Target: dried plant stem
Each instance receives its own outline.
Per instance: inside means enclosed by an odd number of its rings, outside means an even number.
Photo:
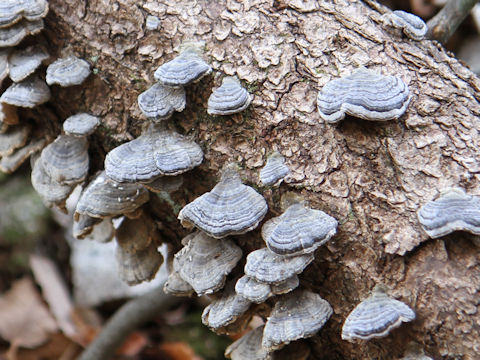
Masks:
[[[153,318],[173,304],[178,301],[178,299],[164,293],[161,286],[144,295],[129,301],[124,305],[111,317],[95,340],[87,347],[77,360],[106,360],[110,358],[115,354],[115,350],[119,347],[130,333],[148,320]]]
[[[445,6],[427,23],[429,30],[428,34],[429,38],[437,40],[443,44],[445,44],[474,6],[479,0],[449,0]]]

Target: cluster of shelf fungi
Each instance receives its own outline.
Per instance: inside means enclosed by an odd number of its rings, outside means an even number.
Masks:
[[[232,236],[248,232],[258,227],[268,210],[267,202],[255,189],[242,183],[240,170],[236,164],[227,164],[214,188],[185,206],[177,215],[182,225],[196,230],[182,240],[183,247],[172,259],[164,291],[177,296],[212,295],[212,302],[204,309],[202,322],[218,334],[237,333],[245,328],[255,313],[266,319],[265,324],[249,332],[227,348],[225,355],[233,359],[290,359],[307,359],[309,347],[297,340],[312,336],[322,328],[334,311],[330,304],[319,295],[300,287],[299,275],[314,259],[314,251],[334,237],[338,224],[337,220],[320,210],[311,209],[303,199],[292,193],[282,194],[282,214],[267,221],[262,225],[261,234],[266,246],[247,255],[243,276],[226,280],[243,255]],[[164,259],[156,249],[161,242],[155,220],[143,207],[154,193],[168,193],[178,190],[183,183],[182,174],[201,164],[203,160],[202,148],[190,139],[169,129],[166,119],[186,108],[185,87],[210,73],[213,69],[202,59],[203,43],[183,43],[177,57],[159,67],[154,74],[156,83],[138,97],[139,108],[149,120],[141,136],[110,151],[105,158],[105,168],[84,189],[77,204],[74,216],[73,233],[77,239],[88,238],[104,242],[115,238],[118,246],[116,255],[120,278],[132,285],[153,279]],[[16,107],[32,108],[50,100],[49,85],[70,86],[81,84],[90,74],[90,65],[85,61],[70,55],[57,60],[47,67],[45,76],[36,73],[49,56],[39,45],[15,49],[24,37],[41,31],[48,7],[46,0],[9,0],[0,6],[0,73],[2,81],[9,75],[12,83],[0,97],[0,170],[11,173],[31,155],[33,185],[47,206],[65,210],[65,202],[75,187],[84,183],[89,171],[88,138],[102,121],[98,117],[84,113],[75,114],[64,121],[62,134],[47,146],[47,140],[32,133],[31,126],[20,123]],[[410,101],[409,87],[398,77],[384,75],[360,67],[349,75],[330,81],[318,92],[317,103],[319,115],[325,122],[336,123],[348,115],[368,120],[380,121],[397,119],[405,113]],[[383,337],[403,322],[413,321],[415,314],[407,305],[388,296],[386,288],[379,283],[368,298],[357,305],[346,319],[341,334],[343,339],[351,341]],[[425,204],[418,212],[419,222],[429,237],[436,238],[460,230],[480,234],[480,198],[465,193],[461,188],[445,190],[437,200]],[[235,77],[224,77],[221,85],[213,91],[208,101],[208,114],[224,116],[243,111],[250,105],[252,97]],[[417,16],[400,11],[395,11],[384,15],[385,26],[401,29],[405,35],[415,40],[422,40],[427,27]],[[263,187],[277,187],[290,172],[282,155],[274,150],[258,176]],[[429,359],[417,349],[409,359]],[[273,308],[264,302],[273,297]],[[123,219],[113,227],[113,218]]]

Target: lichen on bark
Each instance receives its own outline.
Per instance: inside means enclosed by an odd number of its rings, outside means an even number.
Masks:
[[[403,354],[408,339],[422,343],[427,352],[437,358],[452,359],[456,358],[473,359],[480,351],[478,340],[478,292],[480,288],[479,255],[472,242],[461,233],[430,241],[417,223],[416,210],[448,186],[460,185],[470,193],[479,194],[480,146],[480,80],[436,43],[429,41],[412,41],[382,24],[381,12],[386,10],[372,1],[344,0],[319,1],[273,0],[226,1],[190,0],[117,0],[51,0],[46,33],[54,52],[64,47],[91,62],[95,74],[81,88],[54,90],[54,109],[60,121],[78,111],[87,111],[103,117],[103,131],[93,137],[93,166],[101,169],[105,153],[118,143],[132,138],[140,133],[144,119],[136,103],[137,96],[154,82],[153,73],[157,66],[175,57],[175,48],[185,40],[205,40],[206,55],[215,75],[187,89],[187,109],[172,118],[178,130],[195,138],[205,151],[205,161],[198,171],[210,178],[207,185],[213,185],[218,170],[227,161],[239,161],[244,168],[247,180],[255,183],[269,151],[276,150],[283,154],[292,173],[280,189],[266,193],[273,213],[279,213],[278,192],[295,189],[308,199],[312,207],[322,210],[340,220],[338,235],[316,254],[316,262],[304,273],[302,282],[331,303],[335,313],[324,328],[310,341],[314,358],[343,359],[391,359]],[[323,123],[316,112],[316,92],[329,80],[348,74],[360,65],[384,74],[395,74],[408,84],[412,97],[407,113],[397,121],[374,123],[348,117],[336,126]],[[340,339],[341,325],[348,314],[378,281],[385,283],[394,295],[414,308],[418,317],[413,323],[405,325],[386,338],[356,345],[348,344]],[[206,115],[206,102],[213,86],[219,86],[222,75],[236,75],[253,94],[255,99],[247,113],[219,119]],[[190,183],[188,196],[178,201],[186,203],[205,191],[205,180],[200,187]],[[149,14],[160,18],[160,28],[154,31],[146,30],[145,19]]]

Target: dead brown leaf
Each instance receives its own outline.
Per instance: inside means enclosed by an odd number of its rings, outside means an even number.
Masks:
[[[171,360],[200,360],[203,358],[198,357],[194,352],[192,348],[188,344],[181,342],[174,342],[170,343],[164,343],[159,346],[159,349]]]
[[[31,279],[27,277],[15,282],[10,290],[0,297],[0,336],[11,343],[21,347],[33,348],[42,344],[49,339],[49,333],[57,332],[57,325],[54,319],[42,302],[40,297]]]

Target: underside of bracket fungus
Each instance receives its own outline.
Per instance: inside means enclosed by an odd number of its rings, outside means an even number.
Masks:
[[[414,40],[422,40],[425,36],[428,30],[426,23],[419,17],[411,13],[406,12],[401,10],[395,10],[387,15],[392,26],[402,29],[405,35]]]
[[[41,79],[36,76],[32,76],[19,83],[14,83],[7,88],[0,98],[0,102],[21,107],[31,108],[46,102],[50,99],[51,95],[50,90],[46,83]]]
[[[202,323],[218,334],[222,334],[237,333],[245,328],[251,316],[247,312],[251,304],[250,301],[235,293],[233,286],[233,283],[228,283],[221,297],[212,301],[204,310],[202,314]]]
[[[296,255],[314,252],[320,246],[327,242],[336,232],[338,223],[335,219],[322,211],[308,208],[302,202],[289,206],[284,213],[278,217],[274,217],[265,223],[262,228],[262,236],[269,249],[276,254],[285,255]]]
[[[239,81],[236,77],[224,77],[222,81],[222,85],[213,91],[208,100],[208,106],[207,110],[208,114],[217,115],[228,115],[240,112],[246,109],[250,104],[252,98],[246,89],[242,87]]]
[[[300,273],[315,259],[312,253],[295,256],[284,256],[273,253],[267,248],[263,248],[252,252],[247,257],[247,261],[245,267],[245,274],[263,283],[276,284],[280,283],[295,275]]]
[[[93,217],[101,218],[111,216],[116,216],[133,212],[142,205],[149,200],[149,194],[147,190],[139,184],[120,184],[106,177],[103,171],[90,183],[82,193],[76,207],[76,212]]]
[[[158,245],[160,239],[155,222],[143,212],[138,218],[130,219],[125,216],[115,232],[115,237],[118,244],[125,251],[129,253],[133,253],[144,250],[153,243]]]
[[[46,206],[50,207],[57,206],[61,209],[64,209],[65,203],[66,200],[73,190],[72,186],[59,183],[51,178],[45,170],[39,155],[31,158],[32,169],[31,178],[32,186],[41,197]]]
[[[396,119],[403,115],[407,108],[410,101],[409,90],[406,84],[399,78],[395,76],[385,76],[368,69],[360,67],[350,75],[337,79],[329,81],[319,92],[317,98],[317,107],[321,118],[329,123],[335,123],[343,119],[346,113],[362,119],[368,120],[383,121],[392,119]]]
[[[19,82],[25,79],[30,75],[41,65],[42,61],[46,60],[49,56],[44,50],[39,47],[35,46],[30,46],[25,49],[21,50],[17,50],[12,53],[9,57],[9,75],[13,82]]]
[[[150,182],[162,175],[167,175],[171,176],[178,175],[192,169],[200,164],[203,160],[203,152],[199,146],[194,142],[183,136],[172,131],[164,130],[157,130],[152,125],[146,133],[131,141],[123,144],[114,149],[107,154],[105,161],[105,169],[107,176],[119,182]]]
[[[388,296],[384,287],[377,285],[373,290],[370,296],[356,306],[346,319],[342,329],[342,339],[352,341],[356,339],[367,340],[374,338],[386,337],[391,330],[401,325],[402,322],[408,322],[415,319],[415,312],[405,304]]]
[[[60,183],[68,185],[78,184],[84,180],[88,173],[89,164],[88,147],[88,141],[84,138],[79,138],[66,135],[59,135],[55,140],[44,148],[41,154],[41,160],[44,168],[48,175],[54,180]]]
[[[273,358],[269,354],[261,345],[264,326],[261,326],[249,332],[233,343],[225,349],[225,357],[229,358],[233,360],[268,360]]]
[[[289,168],[286,166],[284,157],[279,153],[275,151],[270,155],[267,159],[266,165],[261,169],[260,174],[260,180],[263,185],[267,185],[279,184],[290,172]]]
[[[72,227],[72,235],[77,239],[83,239],[92,232],[95,225],[99,224],[103,220],[100,218],[94,218],[87,215],[82,215],[77,213],[74,219]]]
[[[217,291],[223,287],[227,276],[235,266],[242,256],[242,251],[231,239],[223,239],[220,241],[205,234],[199,231],[189,236],[188,244],[175,255],[173,262],[173,268],[180,276],[192,286],[198,295],[209,294]]]
[[[0,28],[0,48],[6,47],[10,47],[18,45],[26,36],[30,35],[34,35],[40,32],[44,27],[43,19],[31,21],[24,19],[7,28]]]
[[[466,194],[464,190],[460,188],[452,188],[443,192],[437,200],[429,202],[421,207],[417,213],[419,221],[423,229],[432,238],[437,238],[446,235],[455,231],[467,231],[480,236],[480,197]]]
[[[182,279],[178,273],[173,270],[169,275],[163,289],[165,293],[170,294],[176,296],[191,296],[196,292],[193,288],[189,283]]]
[[[80,113],[69,117],[64,121],[63,125],[63,129],[67,135],[78,137],[82,137],[90,135],[93,133],[100,123],[100,121],[98,117],[85,113]]]
[[[318,295],[308,290],[302,289],[297,289],[291,293],[281,296],[276,303],[266,323],[265,328],[263,333],[262,346],[268,351],[276,350],[281,348],[292,341],[302,338],[310,337],[320,330],[333,313],[333,310],[329,303]]]
[[[177,175],[175,176],[161,176],[152,181],[147,183],[142,184],[150,191],[155,193],[166,192],[170,193],[179,190],[183,183],[183,175]]]
[[[58,59],[47,67],[46,76],[46,81],[48,85],[58,84],[63,87],[66,87],[80,84],[90,75],[90,67],[89,63],[82,59],[80,59],[74,56],[68,56],[70,57]]]
[[[38,20],[46,16],[48,9],[48,4],[46,0],[3,0],[0,4],[0,28],[10,27],[18,22],[23,18],[30,21]]]
[[[183,226],[194,226],[215,238],[221,238],[230,235],[245,233],[255,228],[264,217],[268,209],[267,203],[263,197],[252,188],[243,184],[235,166],[229,165],[223,171],[220,181],[211,191],[204,194],[185,206],[179,213],[178,218],[181,222]]]
[[[169,118],[175,111],[180,112],[184,110],[186,105],[186,95],[183,87],[176,88],[165,86],[159,83],[157,83],[138,96],[138,105],[143,114],[148,118],[155,121],[163,120]]]
[[[144,281],[148,281],[153,279],[163,261],[163,256],[157,250],[157,245],[152,242],[148,247],[143,250],[134,252],[129,252],[125,250],[120,246],[117,246],[116,251],[116,256],[118,271],[120,278],[128,284],[133,285],[138,284]]]
[[[183,46],[179,55],[172,60],[162,65],[155,71],[154,76],[157,81],[166,86],[176,87],[185,86],[200,79],[211,72],[212,68],[202,59],[200,55],[204,46],[203,43],[188,43]]]

